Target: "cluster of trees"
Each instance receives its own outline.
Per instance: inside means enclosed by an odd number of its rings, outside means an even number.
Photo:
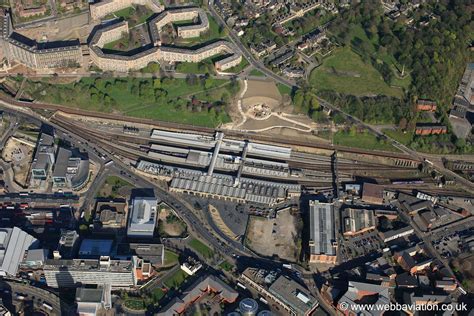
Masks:
[[[410,74],[412,82],[406,93],[406,98],[398,102],[391,98],[358,98],[350,96],[336,96],[329,94],[325,96],[330,99],[350,113],[368,122],[375,123],[400,123],[400,129],[411,132],[416,124],[417,116],[412,106],[415,98],[424,98],[437,101],[439,109],[437,115],[440,122],[448,126],[447,112],[466,64],[472,56],[467,48],[474,38],[472,13],[470,9],[471,1],[459,0],[443,0],[424,4],[412,14],[413,23],[406,23],[406,18],[400,17],[394,21],[384,15],[380,2],[374,1],[363,1],[342,12],[331,25],[331,33],[336,35],[334,39],[344,45],[351,45],[353,49],[359,53],[366,62],[370,62],[379,71],[386,82],[392,84],[394,78],[403,71]],[[449,135],[426,137],[414,137],[411,146],[416,149],[427,151],[436,151],[437,146],[441,152],[455,151],[466,152],[471,150],[470,146],[450,133]],[[363,40],[353,38],[354,34],[351,30],[358,27],[363,29],[367,38]]]
[[[316,122],[320,123],[324,123],[328,122],[328,116],[324,112],[317,99],[316,92],[312,89],[305,87],[306,88],[299,89],[293,94],[292,99],[296,112],[306,114],[312,118]]]
[[[309,12],[302,17],[294,20],[288,23],[288,28],[296,33],[297,36],[301,36],[314,30],[319,26],[325,23],[331,19],[333,15],[322,9],[316,9],[310,12]]]
[[[344,11],[331,26],[332,30],[343,43],[350,44],[350,31],[354,26],[361,25],[371,43],[360,43],[356,46],[360,51],[368,56],[373,55],[373,49],[377,50],[375,54],[393,56],[397,63],[410,72],[413,80],[410,92],[420,97],[433,99],[438,101],[442,104],[450,104],[450,102],[468,58],[469,53],[466,49],[474,37],[472,31],[474,24],[471,11],[469,9],[470,1],[452,1],[445,0],[423,5],[413,13],[414,22],[413,27],[406,24],[405,19],[401,17],[394,21],[384,15],[380,2],[374,1],[363,1],[354,7]],[[393,76],[389,71],[392,66],[378,60],[376,67],[389,82]],[[418,24],[422,19],[432,14],[434,18],[429,21],[428,25]]]
[[[368,123],[377,124],[397,124],[401,121],[407,121],[406,117],[410,117],[410,106],[404,101],[396,98],[384,96],[368,97],[359,97],[351,95],[345,95],[330,91],[321,91],[320,96],[329,101],[346,112]]]

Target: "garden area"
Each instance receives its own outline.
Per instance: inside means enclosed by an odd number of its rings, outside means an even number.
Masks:
[[[88,77],[73,83],[56,83],[52,80],[33,81],[27,80],[24,87],[24,95],[28,95],[31,99],[42,102],[73,107],[85,110],[119,114],[136,117],[211,127],[215,127],[230,120],[225,108],[230,99],[239,91],[239,82],[209,78],[194,78],[194,80],[170,78],[152,79],[122,78],[92,78]],[[194,95],[203,95],[209,103],[204,107],[195,107],[189,106]],[[205,93],[211,91],[214,93]]]
[[[154,12],[147,7],[142,5],[134,5],[136,6],[131,6],[115,12],[108,15],[103,20],[109,20],[115,18],[121,18],[126,21],[128,21],[129,29],[135,26],[146,22],[154,13]]]
[[[106,198],[113,199],[118,198],[125,197],[129,195],[132,188],[134,188],[132,184],[117,176],[108,176],[102,186],[99,190],[97,194],[97,198]]]
[[[184,237],[187,233],[187,227],[185,223],[181,220],[169,206],[163,203],[158,205],[158,225],[159,233],[160,237]]]
[[[199,240],[194,238],[189,242],[189,246],[198,253],[202,255],[204,257],[209,259],[213,257],[214,255],[214,251],[206,245]]]

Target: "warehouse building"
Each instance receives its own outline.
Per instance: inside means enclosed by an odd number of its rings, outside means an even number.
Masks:
[[[15,226],[14,228],[0,228],[0,276],[4,276],[15,277],[18,271],[19,265],[22,261],[28,249],[32,249],[37,248],[38,242],[35,238]]]
[[[309,214],[310,220],[310,238],[309,242],[310,252],[310,262],[315,263],[330,263],[334,264],[336,261],[336,236],[335,231],[334,208],[334,203],[323,203],[316,200],[309,202],[310,210]]]
[[[369,230],[375,229],[376,225],[376,219],[374,214],[374,210],[346,208],[342,211],[342,215],[344,226],[344,235],[353,235],[362,233]]]

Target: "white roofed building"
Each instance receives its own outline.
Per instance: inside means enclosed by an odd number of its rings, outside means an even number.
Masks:
[[[157,221],[157,201],[155,197],[135,197],[132,202],[132,208],[130,212],[129,218],[129,222],[127,230],[127,237],[148,238],[152,238]]]
[[[15,226],[14,228],[0,228],[0,276],[16,276],[21,261],[22,263],[26,251],[36,247],[37,241],[34,237],[30,235]]]

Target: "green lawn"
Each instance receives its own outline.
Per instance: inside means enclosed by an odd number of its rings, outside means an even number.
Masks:
[[[114,17],[121,18],[129,22],[129,27],[133,27],[140,24],[144,23],[147,19],[153,15],[153,11],[145,6],[141,6],[140,10],[141,10],[140,14],[135,6],[131,6],[118,11],[117,11],[106,16],[105,19],[110,19]]]
[[[398,97],[402,97],[402,90],[397,88],[390,87],[383,79],[378,71],[371,65],[364,62],[359,55],[355,53],[348,47],[344,47],[337,50],[329,57],[325,59],[321,66],[312,71],[310,78],[310,84],[318,90],[332,90],[338,92],[360,96],[385,95]]]
[[[249,64],[249,62],[243,57],[242,56],[242,60],[239,65],[233,67],[222,72],[229,73],[239,73],[245,69]]]
[[[164,285],[169,288],[175,288],[175,289],[179,288],[182,283],[184,282],[188,275],[182,270],[180,269],[174,273],[166,278],[163,282]]]
[[[211,258],[215,255],[214,254],[213,250],[199,240],[197,239],[192,239],[189,243],[190,247],[194,250],[199,253],[203,256],[207,258]]]
[[[277,87],[281,95],[286,95],[284,94],[291,96],[292,92],[292,88],[280,83],[277,83]]]
[[[122,188],[127,187],[133,187],[133,185],[128,182],[117,176],[108,176],[105,181],[102,187],[97,194],[97,197],[101,197],[116,198],[120,196],[119,190]]]
[[[86,110],[104,112],[113,112],[129,116],[211,127],[215,127],[222,123],[230,122],[230,118],[224,110],[218,112],[204,110],[200,112],[194,112],[187,109],[186,105],[192,96],[210,90],[217,89],[225,85],[230,81],[210,78],[206,79],[205,85],[199,83],[192,85],[188,84],[185,79],[165,79],[158,82],[151,79],[124,78],[118,79],[100,79],[99,83],[93,78],[82,78],[79,82],[72,84],[51,84],[39,81],[29,81],[24,85],[25,92],[38,101],[55,104],[59,104]],[[217,99],[213,99],[210,93],[208,98],[210,102],[221,102],[221,95],[217,95]],[[143,94],[140,90],[140,86],[149,86]],[[159,99],[154,93],[159,92]],[[108,99],[109,103],[104,101]]]
[[[157,303],[158,302],[165,296],[165,292],[160,288],[155,288],[157,289],[153,290],[152,295],[153,302]]]
[[[334,144],[343,146],[360,148],[362,149],[375,150],[394,151],[398,151],[392,145],[379,140],[378,140],[376,136],[368,132],[356,133],[354,134],[350,132],[339,131],[334,134],[333,141]]]
[[[169,250],[165,250],[164,252],[165,256],[164,261],[164,265],[167,266],[174,265],[178,263],[178,261],[179,255]]]
[[[399,130],[390,129],[386,129],[382,131],[388,136],[392,138],[405,145],[409,145],[411,142],[413,138],[413,132],[410,132],[408,131],[405,133]]]
[[[129,298],[124,301],[124,305],[129,308],[135,310],[142,310],[146,308],[146,306],[144,300],[140,299]]]
[[[250,73],[250,76],[254,76],[265,77],[265,74],[261,72],[261,71],[257,69],[253,69]]]
[[[120,10],[113,13],[115,16],[120,17],[126,20],[128,19],[134,14],[135,10],[132,6],[125,8]]]
[[[228,262],[226,261],[224,261],[218,266],[222,269],[226,271],[231,272],[234,268],[234,266]]]

